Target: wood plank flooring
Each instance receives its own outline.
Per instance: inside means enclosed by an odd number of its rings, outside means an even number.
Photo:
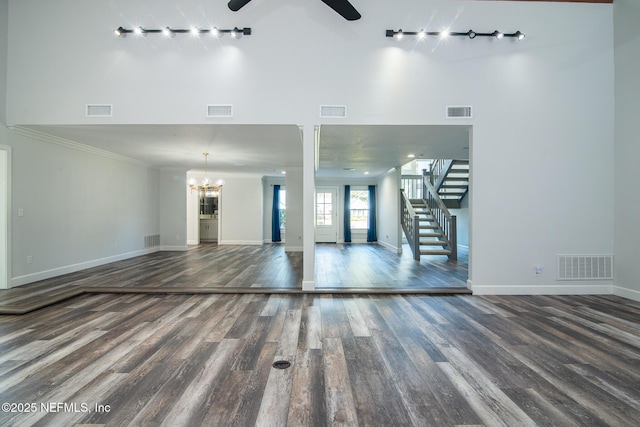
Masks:
[[[87,292],[186,292],[190,293],[251,292],[301,292],[302,272],[302,253],[286,253],[283,245],[269,244],[258,246],[219,246],[215,244],[201,244],[183,252],[157,252],[53,278],[7,290],[0,290],[0,314],[22,314],[58,301]],[[408,254],[399,255],[375,245],[318,245],[316,259],[317,290],[328,292],[352,292],[372,290],[379,292],[384,290],[418,292],[466,292],[467,268],[467,252],[461,249],[460,261],[449,261],[447,257],[426,257],[418,263]]]
[[[396,289],[459,288],[466,288],[468,276],[468,249],[459,246],[459,259],[455,261],[449,260],[447,256],[422,256],[419,262],[413,259],[409,247],[405,244],[403,254],[396,254],[377,245],[357,244],[316,244],[316,287],[322,289],[364,288],[369,289],[391,288]]]
[[[451,426],[458,425],[514,426],[533,425],[564,426],[636,426],[640,416],[640,303],[613,296],[460,296],[432,297],[405,295],[139,295],[94,294],[80,296],[23,316],[0,316],[0,402],[16,404],[0,414],[0,425],[88,425],[247,426],[251,425],[294,426]],[[276,369],[271,366],[275,360],[290,360],[290,369]]]

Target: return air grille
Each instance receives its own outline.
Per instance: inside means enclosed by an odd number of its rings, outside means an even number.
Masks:
[[[222,117],[233,117],[233,105],[213,104],[215,105],[207,105],[207,117],[217,118]]]
[[[159,246],[160,244],[160,235],[156,234],[158,235],[154,235],[144,236],[144,247],[145,249]]]
[[[609,255],[558,255],[557,259],[558,263],[558,269],[557,280],[609,280],[613,279],[613,256]]]
[[[346,118],[347,114],[347,107],[344,105],[320,105],[320,118]]]
[[[112,117],[112,105],[87,104],[86,107],[86,117]]]
[[[472,106],[447,106],[446,113],[446,118],[472,118]]]

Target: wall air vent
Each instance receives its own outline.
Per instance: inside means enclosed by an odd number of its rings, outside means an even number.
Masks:
[[[104,104],[86,104],[86,117],[112,117],[112,105]]]
[[[613,255],[557,255],[557,280],[613,280]]]
[[[347,107],[344,105],[320,105],[320,118],[346,118],[347,114]]]
[[[156,234],[157,235],[152,235],[144,236],[144,249],[160,246],[160,235]]]
[[[212,118],[224,118],[233,117],[233,105],[219,104],[212,104],[207,106],[207,117]]]
[[[472,106],[446,106],[446,118],[472,118]]]

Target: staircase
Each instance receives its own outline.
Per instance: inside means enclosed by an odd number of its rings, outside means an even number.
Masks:
[[[422,255],[445,255],[450,256],[452,252],[450,248],[443,232],[435,218],[431,210],[424,200],[418,199],[411,199],[410,202],[413,209],[418,218],[419,253]]]
[[[438,170],[433,172],[434,178],[434,186],[437,190],[440,197],[447,208],[460,208],[461,202],[468,191],[469,183],[469,160],[441,160],[442,163]]]

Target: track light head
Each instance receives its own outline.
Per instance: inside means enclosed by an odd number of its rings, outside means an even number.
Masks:
[[[501,39],[505,36],[504,35],[503,33],[496,30],[491,34],[497,39]]]
[[[514,34],[518,41],[519,40],[523,40],[525,37],[525,35],[519,31],[515,31],[517,32]]]
[[[470,30],[466,33],[470,39],[476,38],[477,34],[475,31],[471,30]]]

